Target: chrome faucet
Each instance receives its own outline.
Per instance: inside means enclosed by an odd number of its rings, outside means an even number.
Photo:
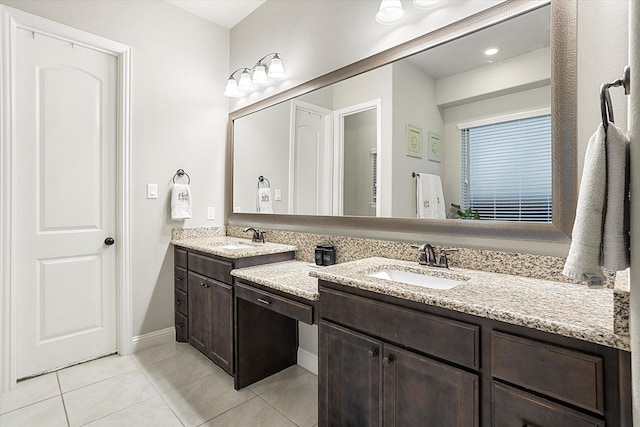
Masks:
[[[261,231],[256,229],[252,227],[248,227],[243,230],[245,232],[253,231],[252,241],[254,242],[258,242],[265,243],[265,239],[264,237],[265,231]]]
[[[425,265],[431,267],[449,268],[447,255],[452,252],[458,251],[460,249],[450,248],[444,249],[440,249],[439,256],[436,260],[436,250],[430,243],[425,243],[419,246],[417,245],[411,245],[415,248],[418,248],[419,254],[419,265]]]

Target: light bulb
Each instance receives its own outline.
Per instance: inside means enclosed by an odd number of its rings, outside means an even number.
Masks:
[[[379,10],[375,16],[376,21],[381,24],[386,25],[394,24],[400,22],[404,16],[405,12],[403,8],[400,0],[382,0],[380,6]]]
[[[236,80],[232,77],[228,80],[224,93],[224,96],[231,97],[233,98],[241,96],[241,93],[238,87]]]
[[[248,71],[248,69],[244,69],[240,76],[240,78],[238,84],[238,88],[242,91],[249,91],[253,89],[253,85],[251,81],[251,77]]]
[[[488,56],[492,56],[495,55],[500,52],[501,49],[498,47],[491,47],[484,50],[484,55]]]
[[[269,78],[278,79],[282,79],[286,76],[284,68],[281,60],[277,53],[272,60],[268,68],[268,74],[267,74]]]
[[[265,85],[269,83],[269,81],[266,72],[266,68],[264,64],[260,63],[254,67],[253,75],[252,78],[252,82],[257,85]]]

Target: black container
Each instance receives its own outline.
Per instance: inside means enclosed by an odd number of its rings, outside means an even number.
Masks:
[[[336,255],[335,248],[332,246],[324,246],[323,257],[323,265],[325,266],[334,265],[336,261]]]
[[[324,247],[322,246],[317,246],[315,250],[315,264],[322,267],[323,263],[324,251]]]

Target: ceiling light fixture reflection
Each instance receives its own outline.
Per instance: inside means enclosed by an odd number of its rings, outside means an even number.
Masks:
[[[418,9],[430,9],[434,7],[439,4],[442,0],[413,0],[413,6]]]
[[[264,86],[269,84],[274,80],[279,80],[286,77],[285,70],[279,53],[275,52],[266,55],[257,61],[253,68],[241,67],[234,71],[229,77],[225,88],[224,95],[228,97],[237,97],[241,96],[245,93],[252,91],[257,86]],[[266,61],[268,57],[272,57],[267,66]],[[236,77],[239,72],[241,74],[237,80]]]
[[[400,0],[382,0],[378,11],[375,16],[376,21],[380,24],[389,25],[397,23],[401,21],[405,14],[405,12],[403,8]]]
[[[500,52],[501,49],[498,47],[490,47],[486,49],[485,49],[483,53],[487,56],[493,56]]]

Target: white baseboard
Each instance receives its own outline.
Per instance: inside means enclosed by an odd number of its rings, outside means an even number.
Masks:
[[[141,351],[154,347],[170,343],[175,341],[175,327],[170,327],[164,329],[141,335],[132,337],[131,348],[131,353],[135,353]]]
[[[307,370],[318,376],[318,355],[309,352],[298,347],[297,356],[297,364]]]

